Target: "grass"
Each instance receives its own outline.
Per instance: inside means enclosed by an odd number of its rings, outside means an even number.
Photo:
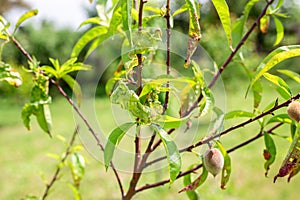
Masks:
[[[1,160],[0,171],[0,199],[20,199],[28,194],[41,196],[45,188],[41,174],[49,180],[55,169],[57,161],[46,155],[49,153],[61,154],[65,148],[64,144],[55,137],[51,139],[39,129],[34,119],[32,125],[32,130],[28,131],[23,127],[20,118],[20,110],[22,106],[1,100],[0,109],[0,156]],[[300,180],[298,175],[290,183],[286,183],[286,178],[279,178],[275,184],[272,182],[289,147],[289,143],[281,138],[275,138],[278,154],[275,164],[271,168],[268,179],[264,177],[264,162],[262,154],[264,147],[263,138],[230,154],[232,161],[232,175],[225,191],[220,189],[220,175],[215,178],[210,176],[203,186],[197,189],[202,199],[218,200],[223,199],[229,200],[238,199],[253,199],[253,193],[256,200],[275,199],[298,199],[298,188]],[[83,129],[80,135],[81,140],[92,154],[82,151],[87,159],[86,173],[81,184],[81,191],[83,199],[120,199],[120,194],[112,170],[105,171],[103,164],[94,158],[101,157],[94,142],[89,136],[89,132]],[[115,110],[106,99],[96,99],[94,107],[85,110],[84,105],[91,105],[92,101],[83,105],[84,112],[95,114],[97,120],[93,120],[94,115],[88,117],[96,129],[105,133],[109,133],[115,125],[121,123],[125,114],[118,110],[112,114],[111,109]],[[61,135],[66,138],[70,138],[75,126],[73,112],[64,99],[55,99],[51,107],[53,115],[54,135]],[[182,200],[187,198],[184,193],[178,194],[178,191],[183,187],[181,178],[175,182],[170,188],[168,184],[136,195],[134,199],[150,200],[156,197],[167,200],[175,199]],[[257,134],[258,126],[250,125],[221,138],[225,148],[229,148]],[[64,168],[64,174],[55,185],[48,199],[73,199],[73,194],[66,184],[71,180],[70,171]],[[238,109],[250,110],[251,100],[238,99],[235,92],[227,92],[227,110]],[[168,178],[167,169],[161,169],[154,172],[145,174],[141,184],[152,183],[164,177]],[[133,149],[132,136],[127,136],[121,143],[122,147],[129,151]],[[188,162],[200,160],[193,155],[184,154],[184,167],[188,166]],[[126,189],[130,180],[130,174],[126,172],[120,172]],[[127,160],[121,156],[115,155],[116,163],[125,164]],[[282,127],[278,132],[288,133],[289,127]],[[227,127],[238,122],[236,120],[225,125]],[[267,91],[266,96],[276,96],[271,92]],[[188,133],[182,133],[184,137],[189,137]],[[197,129],[202,130],[202,125]]]

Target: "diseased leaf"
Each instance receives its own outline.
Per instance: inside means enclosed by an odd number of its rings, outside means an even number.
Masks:
[[[259,28],[260,26],[260,31],[264,34],[266,34],[268,32],[269,26],[270,16],[268,15],[264,15],[260,20],[260,24]]]
[[[229,47],[232,47],[232,35],[231,24],[230,13],[229,8],[225,0],[212,0],[212,2],[214,5],[221,21],[223,28],[225,32]]]
[[[124,109],[129,111],[133,116],[138,118],[141,122],[145,123],[149,123],[150,121],[150,108],[147,106],[142,105],[139,100],[139,98],[134,91],[129,89],[124,82],[120,81],[119,80],[119,84],[117,87],[113,92],[111,96],[111,102],[115,104],[120,104],[120,106]]]
[[[193,190],[186,190],[186,193],[189,199],[190,200],[199,200],[199,195],[198,197],[197,191]],[[184,191],[181,191],[183,190],[189,186],[189,184],[190,186],[192,182],[191,179],[191,173],[190,173],[186,175],[185,175],[183,179],[184,186],[186,186],[186,187],[179,191],[179,193]],[[194,166],[193,165],[188,168],[190,169]]]
[[[12,68],[9,64],[5,63],[4,63],[0,61],[0,82],[3,81],[5,81],[11,85],[15,87],[18,87],[22,85],[22,80],[20,74]]]
[[[197,177],[192,183],[191,180],[191,175],[189,174],[185,176],[184,177],[184,183],[186,187],[185,187],[178,192],[180,193],[186,191],[189,198],[189,199],[193,200],[194,199],[200,199],[195,191],[195,189],[196,189],[203,184],[206,180],[208,176],[208,172],[204,164],[202,166],[202,174]],[[203,163],[203,159],[202,158],[202,163]],[[193,166],[189,167],[192,168],[192,167]]]
[[[31,10],[23,14],[18,20],[15,26],[15,28],[13,32],[14,34],[16,31],[23,22],[28,19],[32,17],[37,15],[38,14],[38,10],[36,9],[32,10]]]
[[[292,95],[288,85],[287,84],[284,80],[279,77],[268,73],[264,73],[263,76],[268,80],[277,86],[276,90],[277,90],[280,95],[285,99],[288,100]]]
[[[284,36],[284,27],[282,23],[278,18],[274,17],[274,23],[275,21],[277,35],[276,36],[276,41],[274,42],[274,46],[278,45],[282,40]]]
[[[226,113],[224,118],[225,120],[237,118],[243,117],[247,117],[250,118],[255,116],[256,115],[251,112],[249,112],[241,110],[233,110],[235,111],[231,111],[227,113]]]
[[[168,161],[169,166],[170,180],[170,184],[172,184],[176,179],[180,172],[181,166],[181,157],[179,153],[178,149],[173,139],[167,133],[167,132],[158,125],[154,124],[149,125],[157,132],[164,145]]]
[[[116,145],[120,142],[124,135],[135,123],[131,123],[133,122],[129,123],[126,123],[121,125],[113,130],[110,134],[104,150],[104,158],[106,170],[107,170],[112,159]]]
[[[203,87],[202,89],[202,93],[204,98],[203,99],[203,103],[200,104],[200,116],[203,116],[207,114],[213,109],[215,102],[213,95],[210,89],[206,87]]]
[[[224,158],[224,166],[222,171],[221,184],[221,189],[225,189],[225,187],[229,180],[231,172],[231,160],[226,150],[218,140],[216,143],[222,154]]]
[[[300,45],[293,45],[289,46],[286,46],[280,47],[275,50],[272,52],[266,57],[264,59],[257,69],[256,73],[253,78],[248,88],[247,92],[248,94],[249,89],[253,87],[254,83],[262,76],[276,65],[281,62],[290,58],[300,56]]]
[[[178,118],[166,115],[164,115],[157,120],[157,121],[164,129],[179,128],[182,124],[186,123],[188,119],[187,117],[185,118]]]
[[[185,0],[186,3],[189,10],[189,14],[190,18],[189,23],[189,36],[190,36],[195,40],[200,40],[201,36],[201,31],[200,24],[199,19],[200,21],[200,15],[199,2],[196,0]]]
[[[295,135],[294,136],[293,140],[286,156],[281,166],[277,175],[275,175],[274,179],[274,183],[275,183],[278,177],[283,177],[289,175],[288,180],[288,181],[299,172],[300,162],[300,144],[299,127],[296,129],[298,129]]]
[[[264,154],[263,154],[266,161],[265,162],[264,167],[266,171],[265,174],[266,177],[267,175],[271,165],[274,163],[276,156],[276,147],[274,142],[272,138],[269,133],[264,133],[264,140],[266,149],[264,150]]]

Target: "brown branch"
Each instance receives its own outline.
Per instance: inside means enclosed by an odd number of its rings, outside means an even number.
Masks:
[[[62,168],[58,165],[55,172],[52,177],[51,181],[47,184],[46,183],[46,188],[43,194],[42,199],[42,200],[46,199],[48,195],[50,190],[56,181],[57,181]],[[73,145],[75,141],[76,136],[78,133],[78,127],[76,127],[74,131],[68,146],[65,151],[64,155],[61,159],[59,163],[60,164],[65,162],[67,158],[70,154],[71,152],[71,148]]]
[[[265,14],[268,8],[274,1],[275,0],[270,0],[269,2],[268,0],[266,5],[256,20],[245,34],[241,40],[228,57],[219,69],[215,74],[213,78],[210,83],[209,82],[208,88],[212,88],[215,84],[217,80],[220,76],[222,73],[233,59],[234,57],[244,44],[254,30],[257,25],[258,25],[260,20]],[[198,107],[198,105],[202,99],[203,97],[201,93],[198,98],[193,104],[186,112],[182,114],[182,117],[188,116],[192,111]]]
[[[95,131],[94,131],[89,123],[85,117],[79,109],[74,103],[72,99],[69,97],[68,96],[60,85],[55,80],[51,79],[50,78],[51,83],[53,83],[57,88],[61,94],[61,95],[65,97],[66,99],[86,125],[96,141],[98,146],[100,147],[103,152],[104,148],[104,147]],[[30,55],[23,47],[20,42],[13,37],[10,33],[7,33],[12,41],[21,52],[30,62],[34,62],[33,58]],[[113,162],[110,163],[116,178],[119,186],[122,197],[124,196],[124,191],[120,177],[120,176],[114,166]]]
[[[197,143],[189,146],[178,151],[181,152],[179,153],[190,151],[195,148],[204,144],[208,143],[213,140],[223,135],[230,133],[230,132],[239,128],[241,128],[261,118],[267,115],[273,114],[273,112],[283,107],[285,107],[289,105],[289,103],[295,100],[300,98],[300,93],[295,96],[284,102],[282,104],[276,105],[272,108],[267,111],[263,112],[255,117],[249,119],[243,122],[233,126],[217,134],[205,139],[205,138],[201,140]],[[144,167],[147,167],[153,164],[162,160],[166,159],[166,156],[161,156],[163,157],[160,157],[147,163],[145,163]],[[159,145],[159,142],[158,142],[154,145]]]
[[[78,115],[83,121],[87,127],[89,131],[93,136],[101,150],[104,151],[104,146],[101,142],[96,132],[95,132],[86,118],[80,110],[75,104],[71,98],[67,95],[63,89],[59,84],[59,83],[52,79],[50,79],[51,83],[53,83],[57,88],[60,93],[69,103],[73,108]],[[111,160],[110,164],[112,168],[116,178],[118,182],[119,187],[121,192],[122,198],[124,195],[124,191],[120,177],[112,161]]]
[[[171,37],[171,33],[170,28],[171,30],[170,13],[170,0],[167,0],[166,10],[166,14],[165,16],[167,28],[166,30],[167,34],[167,47],[166,64],[166,74],[169,75],[171,71],[170,61],[171,59],[170,42]],[[167,91],[165,95],[165,99],[163,107],[163,113],[164,115],[167,109],[168,109],[169,99],[169,91]],[[168,81],[166,87],[169,88],[169,83]]]
[[[228,154],[234,152],[234,151],[255,141],[261,137],[263,136],[264,131],[260,131],[259,134],[258,134],[251,138],[245,141],[240,144],[229,149],[227,151]],[[137,189],[136,192],[140,192],[144,190],[150,189],[156,187],[161,186],[165,184],[169,183],[170,179],[166,179],[166,180],[161,181],[151,184],[147,184]],[[202,167],[202,164],[200,164],[193,167],[193,168],[179,174],[176,179],[178,179],[186,175],[194,172]],[[282,123],[278,123],[266,131],[264,132],[268,133],[272,133],[272,131],[284,124]]]

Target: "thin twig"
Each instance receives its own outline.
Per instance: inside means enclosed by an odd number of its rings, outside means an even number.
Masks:
[[[90,132],[93,136],[101,150],[104,151],[104,146],[101,142],[96,132],[95,132],[86,118],[80,110],[75,104],[71,98],[67,95],[63,89],[59,84],[59,83],[52,79],[50,79],[51,83],[52,83],[56,86],[58,90],[61,94],[69,103],[73,108],[78,115],[83,121],[87,127]],[[110,162],[111,168],[112,168],[116,178],[118,182],[119,187],[121,192],[122,198],[124,195],[124,191],[120,177],[115,167],[114,166],[113,162]]]
[[[261,137],[262,137],[264,132],[263,131],[260,131],[259,134],[255,135],[254,137],[247,140],[238,145],[231,148],[227,150],[227,152],[228,154],[234,152],[234,151],[255,141]],[[147,184],[137,189],[136,192],[140,192],[144,190],[150,189],[156,187],[161,186],[165,184],[169,183],[170,179],[166,179],[166,180],[161,181],[151,184]],[[193,167],[193,168],[181,173],[177,176],[177,180],[178,179],[186,175],[194,172],[202,167],[202,164],[200,164]],[[268,133],[272,133],[272,131],[284,124],[282,123],[278,123],[266,131],[265,132]]]
[[[236,129],[241,128],[267,115],[273,114],[273,112],[283,107],[285,107],[289,105],[289,103],[295,100],[300,98],[300,93],[286,101],[281,104],[277,105],[274,105],[274,107],[264,112],[263,112],[255,117],[249,119],[243,122],[233,126],[223,131],[218,134],[212,136],[208,138],[205,138],[201,140],[195,144],[189,146],[178,151],[181,152],[179,153],[190,151],[195,148],[208,143],[213,140],[221,136],[229,133]],[[166,159],[166,156],[162,156],[150,162],[146,163],[144,167],[147,167],[153,164],[162,160]]]
[[[167,43],[166,62],[166,74],[169,75],[170,75],[171,69],[170,63],[171,59],[170,42],[171,37],[171,33],[170,28],[171,30],[170,13],[171,13],[170,8],[170,0],[167,0],[166,10],[166,14],[165,16],[167,28],[166,27],[167,39]],[[169,91],[166,91],[164,104],[163,107],[163,113],[164,115],[167,109],[168,109],[169,99]],[[169,88],[169,83],[168,81],[166,87]]]
[[[71,153],[71,149],[75,141],[76,136],[78,133],[78,127],[76,127],[74,132],[73,133],[73,134],[67,148],[66,149],[64,155],[61,159],[58,166],[57,166],[56,170],[52,177],[51,181],[47,184],[46,183],[46,188],[43,194],[42,199],[42,200],[46,199],[48,195],[50,190],[56,181],[57,181],[62,168],[60,167],[59,166],[62,163],[64,163],[70,154]]]
[[[104,148],[104,147],[95,131],[94,131],[89,123],[85,117],[81,112],[78,107],[74,104],[73,100],[69,97],[68,96],[63,89],[55,80],[51,79],[50,78],[51,83],[53,83],[57,88],[61,94],[61,95],[65,97],[66,99],[76,112],[79,116],[84,122],[87,127],[92,134],[94,138],[97,142],[98,146],[100,147],[103,152]],[[14,38],[11,34],[7,33],[12,41],[21,52],[30,62],[34,62],[33,58],[31,56],[23,47],[19,41]],[[119,186],[122,197],[124,196],[124,191],[120,176],[114,166],[113,162],[110,163],[116,178]]]
[[[215,84],[217,80],[220,76],[222,73],[231,62],[234,57],[244,44],[254,30],[257,25],[259,24],[260,20],[265,14],[268,8],[274,1],[275,0],[270,0],[269,2],[268,0],[266,5],[256,20],[245,34],[241,40],[228,57],[219,69],[215,74],[213,78],[210,83],[209,82],[208,88],[212,88]],[[198,98],[193,104],[186,112],[182,114],[182,117],[188,116],[192,111],[198,107],[198,105],[202,99],[203,97],[201,93]]]

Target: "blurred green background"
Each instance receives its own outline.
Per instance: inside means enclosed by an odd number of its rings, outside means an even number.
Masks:
[[[22,66],[28,65],[25,58],[12,44],[4,47],[3,60],[10,63],[22,74],[23,81],[27,83],[17,89],[13,88],[4,82],[0,82],[0,199],[20,199],[28,194],[40,196],[44,190],[44,185],[41,174],[49,180],[55,169],[57,161],[46,155],[50,153],[62,153],[66,147],[57,138],[49,139],[39,128],[33,119],[32,131],[28,131],[23,127],[20,115],[22,107],[28,100],[28,95],[31,88],[31,77],[23,71]],[[232,175],[226,190],[221,190],[219,186],[220,177],[214,178],[210,175],[207,182],[197,190],[202,199],[224,199],[228,200],[239,199],[255,199],[259,200],[272,199],[298,199],[300,179],[297,175],[290,183],[286,183],[286,178],[279,179],[273,185],[273,177],[277,172],[288,149],[290,143],[282,138],[275,138],[278,154],[275,164],[271,168],[268,178],[264,177],[264,162],[263,155],[264,143],[261,139],[232,153]],[[40,27],[28,23],[18,31],[17,37],[30,53],[39,59],[42,64],[49,64],[48,58],[58,58],[62,63],[67,59],[77,39],[82,35],[84,31],[74,31],[69,29],[56,27],[55,22],[44,21]],[[120,199],[119,190],[111,170],[105,172],[104,166],[96,160],[87,152],[82,151],[88,161],[85,175],[81,185],[82,199]],[[228,48],[223,30],[218,20],[217,15],[210,4],[203,4],[201,19],[203,37],[200,42],[219,66],[230,53]],[[238,109],[252,111],[252,98],[244,99],[244,95],[248,82],[248,78],[241,66],[233,62],[225,71],[222,77],[226,91],[226,105],[227,111]],[[261,60],[272,50],[276,48],[273,44],[275,40],[276,32],[275,25],[271,22],[268,34],[262,34],[257,29],[245,45],[245,64],[254,70]],[[66,101],[59,96],[53,87],[50,92],[53,97],[53,103],[51,109],[53,115],[54,135],[61,135],[67,139],[71,137],[75,124],[72,110]],[[283,19],[285,30],[285,37],[279,46],[300,43],[300,22],[299,7],[295,1],[286,1],[283,11],[291,17]],[[105,81],[113,74],[108,70],[100,80],[95,103],[95,111],[105,130],[112,130],[114,126],[113,118],[109,101],[103,90]],[[184,193],[178,194],[179,190],[183,187],[182,179],[178,179],[171,187],[167,185],[143,192],[137,195],[134,199],[152,199],[158,196],[162,199],[188,199]],[[222,138],[225,148],[229,148],[257,134],[258,126],[254,125],[249,125]],[[54,187],[48,199],[73,199],[72,192],[68,187],[67,182],[72,177],[67,169],[62,178]],[[87,60],[97,70],[101,65],[101,58],[107,54],[114,54],[118,47],[105,47],[105,55],[101,48]],[[267,105],[271,101],[276,99],[278,95],[268,83],[264,81],[263,106]],[[164,177],[169,177],[165,169],[153,174],[146,174],[140,185],[157,181]],[[234,20],[241,14],[245,0],[238,2],[232,0],[228,2]],[[275,68],[288,68],[300,73],[299,58],[295,58],[284,62]],[[174,29],[185,33],[187,28],[186,16],[184,14],[175,19]],[[16,5],[6,0],[0,0],[0,15],[5,14],[10,9],[14,9]],[[264,4],[262,0],[253,10],[250,15],[249,24],[255,19]],[[282,77],[289,83],[294,94],[299,92],[299,87],[286,77]],[[275,132],[289,135],[289,126],[284,126]],[[126,173],[121,173],[125,186],[129,184],[130,175]],[[228,122],[225,126],[230,127],[243,119]],[[95,14],[94,9],[87,12],[87,17]],[[28,7],[25,2],[19,1],[21,7]],[[185,159],[191,158],[197,160],[189,155],[185,155]],[[278,113],[286,111],[282,109]],[[128,146],[134,145],[128,142]],[[60,114],[63,109],[64,115]]]

